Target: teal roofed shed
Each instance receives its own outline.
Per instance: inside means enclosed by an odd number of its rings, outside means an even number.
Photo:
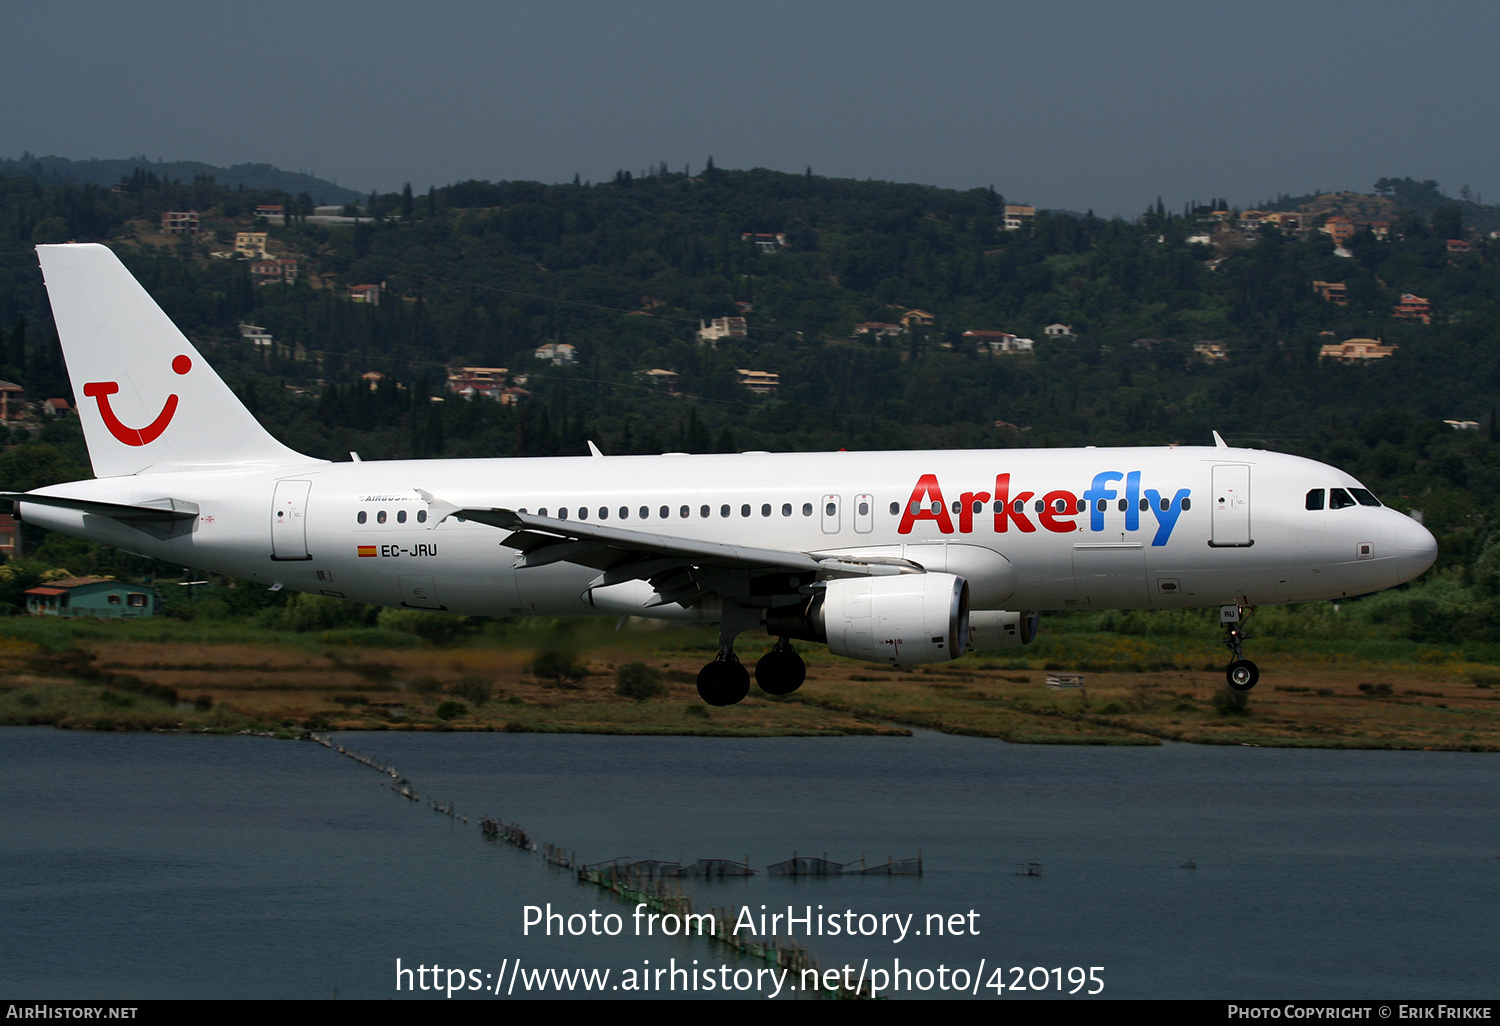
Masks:
[[[159,611],[160,599],[154,587],[99,577],[84,577],[53,581],[26,591],[28,614],[39,615],[116,618],[154,616]]]

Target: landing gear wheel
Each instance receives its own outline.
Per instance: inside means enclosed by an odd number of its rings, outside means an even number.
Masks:
[[[805,662],[783,638],[757,662],[755,673],[756,682],[762,691],[770,695],[779,696],[794,693],[806,679]]]
[[[750,684],[748,671],[731,655],[728,659],[719,659],[704,666],[698,675],[697,682],[698,693],[704,702],[713,706],[729,706],[741,701],[748,695]]]
[[[1227,681],[1230,688],[1239,692],[1247,692],[1254,688],[1259,678],[1259,670],[1255,663],[1247,660],[1235,660],[1230,663],[1226,672]]]

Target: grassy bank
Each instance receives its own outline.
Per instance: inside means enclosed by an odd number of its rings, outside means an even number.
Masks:
[[[468,730],[765,736],[901,733],[913,727],[1027,743],[1156,744],[1164,740],[1219,744],[1500,751],[1500,669],[1467,659],[1462,649],[1386,639],[1271,637],[1254,641],[1250,652],[1263,669],[1262,683],[1243,702],[1223,688],[1224,651],[1212,633],[1184,636],[1103,633],[1077,621],[1025,648],[971,654],[953,663],[917,668],[885,668],[838,658],[807,645],[808,683],[795,695],[777,699],[753,691],[742,705],[708,708],[696,696],[695,673],[716,647],[713,632],[693,628],[615,632],[603,623],[544,623],[478,634],[439,644],[378,627],[295,634],[241,625],[159,621],[129,623],[17,619],[0,639],[0,722],[96,729],[251,730],[296,734],[309,729]],[[660,692],[641,702],[615,693],[618,669],[643,662],[661,682]],[[1083,673],[1083,688],[1051,690],[1046,678],[1059,672]],[[750,666],[766,645],[760,639],[739,649]]]

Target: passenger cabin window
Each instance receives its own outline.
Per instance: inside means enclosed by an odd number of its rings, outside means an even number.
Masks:
[[[387,514],[385,510],[382,510],[377,512],[377,521],[380,525],[386,523],[387,519]]]
[[[364,524],[367,522],[367,511],[362,510],[357,513],[357,523]]]
[[[396,518],[398,523],[404,524],[407,520],[407,513],[404,509],[397,512]]]
[[[802,515],[805,517],[810,517],[813,512],[813,507],[811,503],[804,503],[802,507]]]
[[[764,503],[761,508],[761,515],[763,518],[772,516],[772,506],[768,503]]]
[[[1356,505],[1356,501],[1352,498],[1346,490],[1342,488],[1334,488],[1329,490],[1330,508],[1335,510]]]
[[[790,517],[792,514],[792,507],[790,503],[784,503],[782,506],[781,513],[783,517]]]
[[[419,510],[416,515],[416,519],[418,523],[425,523],[427,520],[427,510]]]
[[[892,502],[890,505],[890,514],[894,516],[899,514],[900,506],[898,502]]]
[[[1325,507],[1325,493],[1322,488],[1309,490],[1306,495],[1305,508],[1310,511],[1322,511]]]

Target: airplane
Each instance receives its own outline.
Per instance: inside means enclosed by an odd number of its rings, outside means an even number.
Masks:
[[[1435,562],[1437,542],[1419,522],[1385,506],[1349,474],[1307,458],[1225,445],[1122,448],[628,456],[557,457],[329,462],[289,450],[258,422],[107,246],[67,243],[37,248],[95,478],[21,492],[1,492],[26,522],[149,557],[266,585],[365,603],[469,615],[536,616],[608,615],[719,623],[720,649],[697,677],[702,700],[723,707],[747,697],[750,674],[733,652],[739,634],[762,629],[777,641],[755,666],[755,681],[765,694],[788,695],[805,682],[806,668],[792,641],[820,642],[837,654],[896,666],[955,660],[968,649],[1022,646],[1035,638],[1041,611],[1220,607],[1231,687],[1246,692],[1260,675],[1242,651],[1244,606],[1355,597],[1413,580]]]

